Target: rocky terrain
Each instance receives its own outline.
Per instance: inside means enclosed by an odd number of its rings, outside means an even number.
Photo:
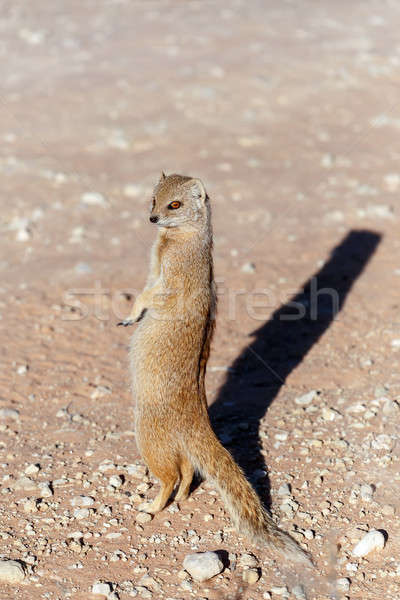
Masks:
[[[0,600],[162,599],[167,600],[327,600],[395,600],[400,597],[399,483],[400,355],[400,213],[399,4],[394,0],[243,2],[89,0],[66,2],[1,1],[0,175],[1,179],[0,384]],[[217,326],[208,368],[207,387],[213,426],[282,526],[312,554],[316,570],[302,568],[251,544],[234,530],[217,492],[209,482],[195,481],[190,499],[151,518],[137,507],[157,493],[158,485],[142,464],[134,442],[134,401],[130,396],[127,354],[130,330],[116,327],[145,281],[150,246],[156,231],[147,220],[150,194],[161,170],[201,176],[212,199],[215,240],[215,269],[219,293]]]

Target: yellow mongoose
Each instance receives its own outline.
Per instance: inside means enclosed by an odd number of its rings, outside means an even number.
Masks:
[[[213,276],[212,239],[209,199],[201,180],[175,174],[167,176],[163,174],[154,190],[150,221],[158,225],[158,235],[152,249],[150,271],[145,289],[137,298],[130,316],[121,325],[139,324],[132,338],[130,351],[133,391],[136,401],[136,440],[141,454],[149,469],[161,481],[161,489],[154,501],[142,509],[155,514],[163,509],[178,482],[180,482],[174,500],[181,501],[187,498],[195,469],[213,481],[220,492],[239,532],[249,536],[253,542],[268,544],[296,560],[308,562],[308,556],[289,535],[280,530],[262,506],[258,496],[228,451],[221,445],[211,427],[208,414],[204,382],[206,367],[214,325],[216,294]]]

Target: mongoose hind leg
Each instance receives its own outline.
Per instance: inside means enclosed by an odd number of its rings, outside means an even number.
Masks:
[[[175,485],[177,479],[172,479],[168,481],[161,481],[161,488],[156,498],[150,503],[141,504],[139,508],[143,511],[151,514],[155,514],[161,511],[166,505],[171,495]]]
[[[143,457],[150,470],[161,483],[161,488],[155,499],[150,503],[144,503],[139,506],[140,510],[153,514],[161,511],[166,505],[179,478],[179,472],[177,463],[174,461],[167,462],[167,461],[161,463],[158,456],[155,461],[152,455]]]
[[[190,461],[186,456],[181,456],[180,468],[181,480],[175,497],[175,501],[183,501],[188,497],[194,473],[194,469]]]

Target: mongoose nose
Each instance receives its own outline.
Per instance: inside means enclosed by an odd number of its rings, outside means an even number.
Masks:
[[[159,217],[157,216],[150,216],[150,222],[155,223],[157,223],[159,219]]]

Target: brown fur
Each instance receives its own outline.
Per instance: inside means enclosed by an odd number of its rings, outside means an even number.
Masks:
[[[209,200],[200,180],[178,175],[162,176],[154,192],[152,215],[159,217],[158,235],[152,250],[150,271],[146,287],[136,300],[129,323],[136,321],[144,313],[131,342],[131,361],[133,392],[136,399],[136,440],[143,458],[150,470],[161,481],[161,489],[154,502],[143,508],[153,514],[164,508],[175,486],[179,484],[175,499],[182,501],[187,497],[195,468],[215,483],[239,531],[258,544],[266,543],[297,560],[308,562],[308,556],[291,537],[279,529],[262,506],[257,495],[228,451],[220,444],[211,427],[208,415],[204,379],[214,327],[216,296],[213,277],[212,240]],[[182,204],[176,211],[167,207],[171,201],[178,201]]]

